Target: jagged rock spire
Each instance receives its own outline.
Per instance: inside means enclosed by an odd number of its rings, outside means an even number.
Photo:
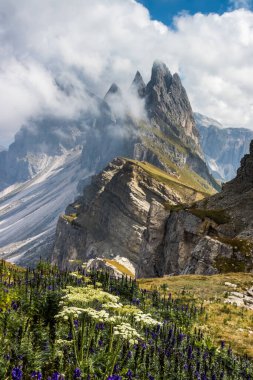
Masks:
[[[192,110],[186,91],[181,82],[179,75],[177,74],[172,75],[167,66],[162,61],[155,61],[153,65],[151,79],[146,88],[146,108],[149,118],[154,121],[158,125],[164,125],[164,133],[176,135],[182,142],[186,144],[190,143],[192,149],[202,157],[202,153],[199,144],[198,135]]]
[[[149,87],[154,86],[160,86],[164,84],[164,82],[167,86],[168,89],[171,85],[172,81],[172,76],[168,68],[163,62],[156,60],[153,64],[152,70],[151,79],[148,85]]]
[[[139,71],[137,71],[131,86],[131,88],[133,91],[137,91],[138,94],[140,98],[144,98],[145,97],[146,89],[146,85]]]
[[[104,98],[105,100],[112,95],[117,95],[121,96],[122,92],[121,94],[121,89],[119,87],[116,83],[113,83],[110,87]]]

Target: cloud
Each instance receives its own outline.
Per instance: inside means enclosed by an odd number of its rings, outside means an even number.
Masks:
[[[23,0],[18,2],[14,0],[1,0],[0,7],[0,144],[6,143],[12,139],[14,134],[27,119],[46,114],[54,114],[69,118],[74,117],[84,109],[93,106],[84,89],[88,89],[103,97],[112,82],[116,82],[123,90],[128,88],[137,69],[142,72],[145,80],[149,80],[152,63],[155,59],[163,60],[173,72],[178,71],[189,95],[192,105],[195,110],[217,119],[226,125],[253,127],[253,102],[251,101],[253,89],[253,57],[251,53],[253,46],[253,13],[245,9],[239,9],[219,15],[211,14],[181,15],[175,19],[173,30],[159,22],[151,20],[148,10],[134,0],[53,0]],[[243,6],[243,2],[233,1],[233,7]],[[65,93],[59,89],[64,87]]]
[[[252,5],[252,0],[230,0],[229,2],[232,9],[238,9],[242,8],[246,9],[250,9]]]

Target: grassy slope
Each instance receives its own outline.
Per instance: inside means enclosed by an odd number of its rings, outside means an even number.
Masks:
[[[210,184],[186,165],[182,168],[180,168],[173,162],[170,159],[167,152],[162,149],[158,149],[157,145],[154,141],[156,138],[160,141],[161,145],[165,145],[166,147],[170,147],[173,151],[175,150],[185,155],[187,154],[187,148],[181,143],[179,139],[171,135],[169,136],[161,131],[161,130],[155,127],[151,128],[144,123],[139,126],[147,133],[143,140],[149,149],[168,167],[177,173],[182,183],[194,188],[202,192],[210,194],[214,194],[216,192]]]
[[[135,164],[141,168],[148,174],[153,178],[162,183],[168,186],[175,191],[186,201],[189,199],[190,202],[200,200],[204,198],[209,195],[214,194],[214,189],[205,181],[201,178],[204,183],[203,187],[199,181],[200,177],[196,174],[186,168],[182,169],[177,168],[178,176],[173,175],[169,174],[153,165],[143,161],[139,161],[128,159],[127,160]]]
[[[230,291],[243,291],[253,285],[253,274],[245,273],[229,273],[229,274],[206,276],[195,275],[168,277],[152,279],[143,279],[139,280],[140,287],[148,289],[155,288],[159,289],[162,284],[167,283],[169,293],[176,297],[184,295],[185,298],[195,298],[200,304],[203,303],[206,311],[205,315],[201,319],[196,322],[196,326],[199,327],[209,335],[214,342],[218,343],[223,340],[232,346],[233,350],[239,354],[247,353],[253,359],[253,311],[237,307],[233,305],[224,304],[225,298]],[[226,281],[237,285],[237,289],[235,290],[225,285]]]

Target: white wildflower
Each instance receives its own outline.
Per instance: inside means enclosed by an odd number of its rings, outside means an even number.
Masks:
[[[102,307],[104,307],[106,309],[116,309],[121,308],[124,306],[120,303],[110,302],[107,303],[102,305]]]
[[[113,332],[115,336],[119,336],[123,339],[129,341],[130,344],[137,344],[138,342],[138,338],[140,339],[141,337],[139,333],[128,323],[121,323],[120,325],[116,325]]]
[[[64,291],[68,294],[63,298],[68,304],[72,304],[84,306],[87,306],[91,304],[96,301],[101,303],[102,304],[110,302],[114,303],[118,303],[119,299],[119,297],[115,296],[100,289],[94,289],[93,285],[89,285],[85,287],[76,287],[68,286],[66,290]]]
[[[136,322],[141,324],[145,326],[151,327],[154,326],[161,325],[161,322],[158,321],[152,318],[150,314],[145,314],[141,312],[135,315],[134,318]]]

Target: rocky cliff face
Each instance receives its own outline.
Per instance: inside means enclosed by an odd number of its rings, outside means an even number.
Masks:
[[[90,96],[91,110],[82,113],[72,120],[50,116],[31,121],[22,127],[15,137],[14,141],[6,151],[0,152],[0,190],[16,183],[24,182],[34,177],[50,165],[52,160],[56,157],[60,157],[74,149],[83,147],[86,143],[87,139],[87,131],[95,124],[99,124],[102,129],[104,125],[112,122],[110,108],[107,103],[91,94]]]
[[[166,66],[166,65],[161,62],[157,61],[153,64],[151,79],[146,88],[146,108],[150,119],[156,124],[161,125],[161,129],[168,134],[175,134],[175,136],[183,140],[185,144],[192,145],[197,151],[201,155],[198,137],[199,137],[190,103],[186,92],[181,82],[180,77],[176,74],[172,75]]]
[[[165,247],[163,254],[163,258],[167,265],[166,270],[176,273],[200,273],[204,274],[217,273],[221,271],[253,271],[253,214],[253,140],[250,145],[250,154],[245,155],[238,170],[236,178],[224,185],[221,192],[211,197],[197,203],[191,207],[182,207],[178,212],[172,212],[168,219],[166,228]]]
[[[203,192],[180,182],[180,178],[165,173],[147,163],[122,159],[116,159],[99,175],[94,177],[91,184],[84,191],[84,195],[68,208],[66,215],[62,216],[58,223],[53,260],[63,267],[68,265],[68,259],[79,259],[85,261],[95,257],[106,258],[125,257],[132,262],[139,277],[160,276],[166,274],[213,274],[221,272],[253,271],[253,140],[248,154],[243,158],[236,178],[225,185],[220,193],[204,198]]]
[[[248,151],[250,142],[253,138],[253,131],[242,128],[225,128],[219,123],[217,121],[200,114],[195,113],[194,115],[200,136],[200,143],[210,170],[215,178],[223,182],[229,181],[236,176],[236,172],[242,158]]]
[[[165,224],[169,213],[165,206],[168,202],[174,204],[192,201],[204,195],[199,191],[185,186],[175,177],[171,176],[148,164],[119,158],[112,161],[101,174],[93,177],[91,184],[84,191],[83,196],[77,199],[75,203],[68,207],[66,214],[59,219],[53,256],[53,261],[63,267],[67,266],[70,259],[80,259],[84,261],[95,257],[106,258],[113,258],[118,255],[128,258],[134,265],[139,276],[155,276],[163,274],[163,269],[160,264],[160,257],[163,247],[163,241],[165,230]]]

